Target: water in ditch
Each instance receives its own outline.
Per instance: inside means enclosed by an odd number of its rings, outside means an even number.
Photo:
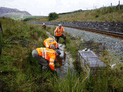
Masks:
[[[69,71],[73,74],[73,72],[75,72],[73,63],[74,61],[74,60],[71,56],[69,52],[66,52],[64,56],[65,57],[61,59],[62,61],[62,65],[58,68],[56,68],[58,74],[61,80],[61,78],[66,78]]]
[[[60,67],[56,68],[58,74],[60,78],[60,79],[66,77],[68,73],[69,69],[73,74],[74,70],[74,65],[73,64],[74,60],[69,52],[65,52],[64,47],[65,49],[65,45],[64,44],[60,44],[59,42],[59,50],[61,53],[60,58],[57,58],[60,65]],[[54,35],[53,37],[49,32],[46,32],[50,38],[51,38],[55,39]]]

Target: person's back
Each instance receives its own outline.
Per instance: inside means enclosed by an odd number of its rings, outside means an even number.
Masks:
[[[50,38],[46,38],[48,39],[45,39],[43,43],[44,43],[44,44],[47,48],[51,48],[51,44],[54,44],[56,49],[57,47],[58,49],[58,43],[54,40],[56,39]]]
[[[47,48],[40,47],[42,48],[37,48],[35,49],[39,52],[39,56],[43,56],[46,60],[48,60],[52,57],[55,57],[55,50]],[[44,52],[45,52],[45,53],[44,54]]]
[[[52,71],[53,70],[54,72],[55,66],[54,68],[54,64],[56,57],[57,55],[58,57],[58,53],[56,53],[56,51],[52,49],[41,47],[42,48],[37,48],[34,50],[32,52],[33,57],[37,60],[40,65],[43,66],[47,67],[49,65]]]

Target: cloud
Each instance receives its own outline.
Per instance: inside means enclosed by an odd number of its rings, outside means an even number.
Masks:
[[[1,0],[0,5],[2,7],[14,8],[18,9],[22,11],[26,11],[32,14],[33,15],[47,15],[52,12],[60,13],[74,11],[74,10],[83,9],[81,10],[90,9],[94,9],[95,7],[98,8],[103,7],[103,5],[106,6],[110,6],[112,2],[112,5],[118,5],[118,2],[119,0]],[[120,0],[120,2],[122,5],[123,1],[123,0]]]

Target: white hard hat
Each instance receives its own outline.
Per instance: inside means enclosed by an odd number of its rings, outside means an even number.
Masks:
[[[45,25],[45,23],[42,24]]]
[[[55,49],[55,45],[53,44],[51,44],[49,48],[51,49]]]
[[[62,26],[62,24],[58,24],[58,26]]]

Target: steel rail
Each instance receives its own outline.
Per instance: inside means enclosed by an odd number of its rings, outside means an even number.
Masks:
[[[123,39],[123,33],[110,31],[105,31],[93,29],[85,28],[74,27],[62,25],[65,27],[74,28],[75,29],[84,30],[90,32],[97,33],[105,35],[112,37],[121,39],[122,41]],[[48,25],[53,25],[58,26],[55,24],[50,24]]]
[[[116,32],[106,31],[102,31],[94,29],[83,28],[75,27],[67,26],[63,26],[66,27],[73,28],[83,30],[90,32],[98,33],[101,34],[113,37],[118,38],[123,40],[123,33]]]

